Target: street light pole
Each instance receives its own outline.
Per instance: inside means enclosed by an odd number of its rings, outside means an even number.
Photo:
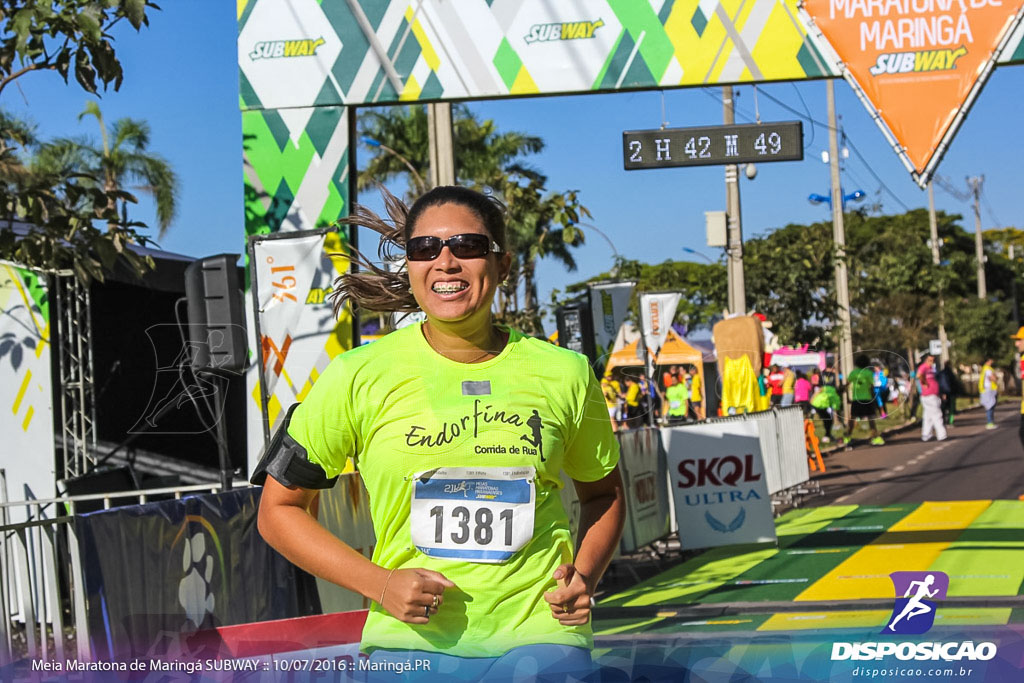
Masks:
[[[929,180],[928,185],[929,218],[932,256],[934,265],[939,266],[941,262],[939,240],[937,228],[937,220],[934,203],[933,181]],[[945,367],[949,361],[948,341],[944,324],[944,300],[941,287],[938,292],[939,314],[938,333],[942,349],[940,356],[942,366]]]
[[[984,176],[976,176],[967,179],[974,199],[973,207],[974,209],[976,234],[975,238],[977,270],[977,287],[978,299],[987,299],[987,293],[985,277],[985,261],[980,211],[980,198],[981,190],[984,180]]]
[[[430,161],[429,170],[429,177],[431,186],[454,185],[456,177],[455,170],[452,124],[451,104],[447,102],[427,104],[429,157]]]
[[[729,307],[730,313],[737,315],[745,315],[747,310],[745,299],[745,286],[743,264],[743,250],[739,184],[738,179],[738,166],[734,164],[725,165],[725,174],[727,197],[727,216],[728,220],[727,241],[727,274]],[[735,123],[733,91],[732,86],[723,86],[722,91],[724,124],[731,125]]]
[[[833,222],[833,236],[836,252],[835,274],[838,310],[837,315],[839,325],[839,362],[840,370],[845,382],[849,376],[853,355],[848,276],[845,247],[845,234],[843,210],[843,200],[840,179],[837,121],[835,107],[834,80],[830,79],[826,81],[829,130],[830,165],[831,179],[831,203]],[[843,391],[844,411],[848,409],[849,393]]]

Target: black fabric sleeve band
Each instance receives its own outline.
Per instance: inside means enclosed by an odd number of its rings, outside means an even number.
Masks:
[[[309,461],[306,449],[288,434],[287,429],[293,412],[299,404],[291,405],[282,424],[278,429],[249,480],[254,485],[264,485],[268,474],[285,487],[297,486],[308,489],[329,489],[336,483],[338,476],[328,479],[324,470],[320,465]]]

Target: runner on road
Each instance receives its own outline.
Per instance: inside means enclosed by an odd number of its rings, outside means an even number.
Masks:
[[[993,366],[993,359],[988,358],[982,368],[979,379],[979,390],[980,402],[986,411],[986,429],[995,429],[996,427],[994,416],[996,404],[998,399],[998,387],[996,375]]]
[[[947,439],[947,432],[943,423],[939,387],[935,371],[935,356],[927,354],[917,370],[918,379],[921,389],[920,393],[923,410],[921,441],[929,441],[934,434],[938,442]]]
[[[502,208],[489,197],[464,187],[434,187],[408,209],[392,196],[384,198],[393,224],[361,208],[344,221],[379,231],[390,246],[404,250],[407,268],[397,273],[382,270],[357,253],[366,270],[343,274],[335,283],[335,315],[346,301],[373,311],[422,310],[427,319],[335,357],[299,405],[290,410],[255,473],[253,483],[264,484],[256,526],[266,542],[299,567],[370,600],[360,647],[376,670],[395,672],[389,667],[425,658],[432,673],[455,672],[465,680],[511,680],[519,661],[541,679],[584,678],[590,669],[592,595],[618,546],[625,513],[623,486],[618,469],[619,451],[600,386],[585,357],[497,324],[490,311],[495,291],[511,267]],[[366,486],[375,540],[372,561],[325,529],[310,511],[319,489],[330,488],[351,459]],[[565,473],[581,500],[580,527],[574,539],[560,494]],[[253,587],[262,596],[276,587]]]
[[[848,444],[852,437],[856,421],[861,418],[869,421],[871,436],[870,444],[877,446],[884,445],[884,441],[878,431],[875,421],[878,405],[876,401],[874,390],[874,370],[870,366],[870,360],[866,354],[861,353],[854,357],[855,369],[849,373],[849,385],[851,389],[851,399],[850,412],[843,444]]]
[[[1012,337],[1015,341],[1015,346],[1018,352],[1024,354],[1024,325],[1018,329],[1016,334]],[[1021,420],[1019,428],[1019,436],[1022,446],[1024,446],[1024,397],[1022,397],[1021,410]],[[1021,378],[1024,379],[1024,359],[1021,360]]]

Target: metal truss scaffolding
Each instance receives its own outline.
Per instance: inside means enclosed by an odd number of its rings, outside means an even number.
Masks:
[[[84,475],[91,464],[96,462],[96,423],[91,329],[91,311],[89,287],[81,283],[74,275],[61,273],[53,278],[57,318],[59,353],[61,443],[63,452],[63,470],[57,473],[58,480]]]

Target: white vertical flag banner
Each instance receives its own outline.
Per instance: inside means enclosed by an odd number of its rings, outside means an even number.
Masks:
[[[258,342],[262,350],[263,368],[262,378],[267,396],[272,395],[279,380],[283,377],[286,382],[291,382],[284,370],[286,361],[299,320],[302,315],[314,276],[320,264],[320,258],[326,235],[322,233],[303,237],[259,240],[255,243],[253,267],[256,275],[260,338]]]
[[[640,302],[641,312],[642,331],[647,348],[652,357],[657,354],[667,337],[672,324],[681,294],[677,293],[642,293]]]
[[[634,281],[591,285],[589,291],[590,303],[592,312],[596,351],[598,358],[605,358],[612,353],[619,329],[627,314],[631,295],[635,285]]]

